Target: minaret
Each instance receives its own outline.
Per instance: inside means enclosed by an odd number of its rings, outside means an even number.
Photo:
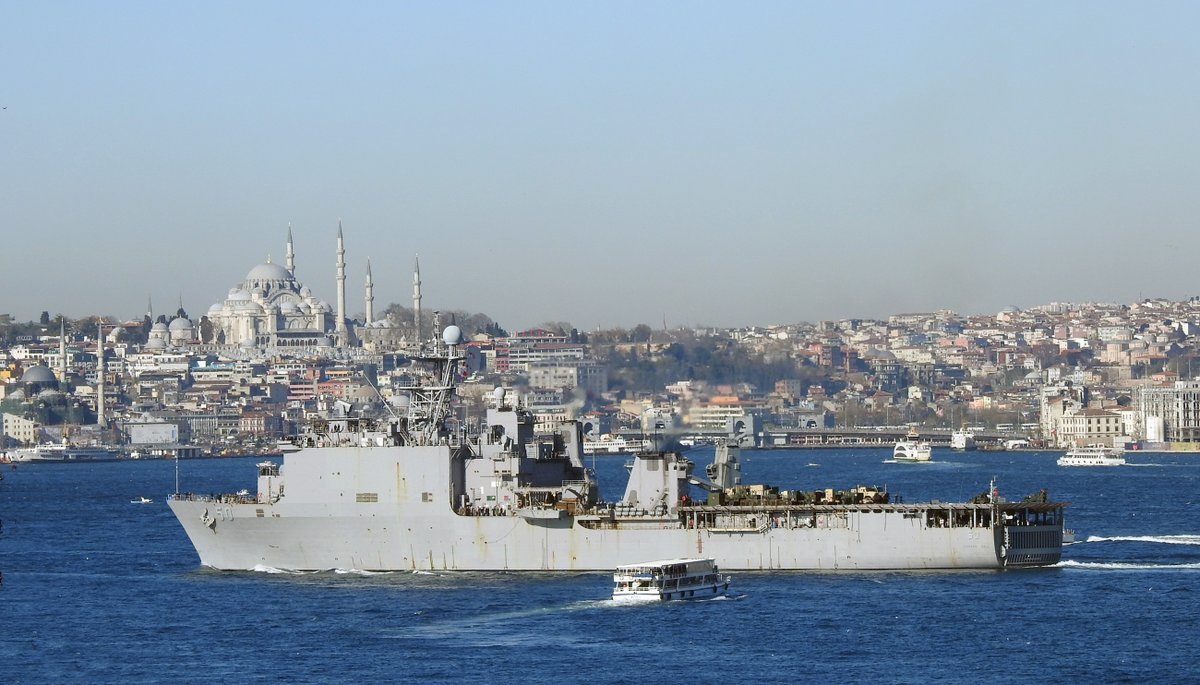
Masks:
[[[414,262],[413,291],[413,300],[415,341],[419,346],[422,340],[421,335],[421,284],[419,272],[419,256],[416,256]]]
[[[65,328],[65,316],[60,321],[60,382],[65,387],[67,380],[67,373],[68,369],[66,353]]]
[[[339,346],[347,346],[348,338],[345,321],[345,309],[346,305],[345,292],[345,253],[341,222],[339,218],[337,242],[336,284],[337,288],[337,310],[336,333]]]
[[[295,277],[295,257],[291,225],[289,222],[288,230],[288,234],[286,246],[286,268],[293,278]]]
[[[98,333],[97,342],[97,383],[96,388],[97,396],[96,401],[97,425],[103,428],[107,428],[107,424],[105,416],[106,411],[105,400],[105,384],[106,366],[105,368],[103,325],[98,323],[97,326]]]
[[[367,261],[367,268],[365,290],[365,323],[369,324],[374,321],[373,300],[373,284],[370,260],[368,256]]]

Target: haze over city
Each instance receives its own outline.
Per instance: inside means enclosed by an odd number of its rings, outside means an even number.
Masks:
[[[1200,174],[1197,6],[1187,3],[580,3],[207,3],[10,4],[0,34],[5,76],[0,86],[0,209],[5,259],[0,274],[0,312],[28,321],[40,314],[141,316],[150,298],[158,314],[182,306],[197,317],[266,258],[281,262],[289,224],[295,237],[297,276],[328,302],[334,298],[334,250],[339,218],[345,234],[350,313],[360,312],[367,256],[371,258],[377,307],[409,301],[414,256],[420,255],[426,307],[485,312],[510,329],[561,320],[585,329],[639,324],[766,324],[950,308],[968,314],[1061,301],[1125,301],[1196,296],[1191,258],[1200,251],[1196,183]]]

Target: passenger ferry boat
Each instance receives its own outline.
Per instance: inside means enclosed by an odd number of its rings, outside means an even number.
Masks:
[[[893,460],[899,462],[927,462],[931,460],[932,449],[930,443],[926,441],[918,441],[918,433],[910,432],[905,439],[899,440],[895,445],[893,451]]]
[[[120,456],[114,451],[100,447],[76,446],[64,442],[60,444],[52,443],[44,443],[33,447],[16,449],[9,452],[9,460],[13,463],[74,463],[116,461]]]
[[[639,440],[628,440],[620,436],[605,435],[595,440],[584,439],[582,444],[584,453],[588,455],[599,454],[632,454],[645,448],[645,441]]]
[[[654,561],[617,567],[613,577],[614,582],[613,597],[614,601],[654,601],[708,599],[725,595],[728,590],[730,579],[728,575],[721,575],[713,558],[692,558]]]
[[[1101,445],[1091,445],[1070,450],[1057,460],[1058,466],[1117,466],[1126,464],[1123,449]]]
[[[977,449],[973,431],[965,429],[956,430],[951,433],[951,448],[957,451],[969,451]]]

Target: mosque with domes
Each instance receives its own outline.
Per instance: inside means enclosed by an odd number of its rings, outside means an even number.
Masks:
[[[249,347],[345,347],[355,344],[354,327],[345,316],[345,265],[343,235],[339,224],[337,243],[336,279],[338,299],[336,311],[295,278],[295,252],[290,228],[286,245],[286,266],[267,261],[252,268],[242,283],[229,291],[227,297],[209,308],[205,315],[212,327],[211,335],[213,343]],[[180,317],[167,324],[157,324],[161,329],[151,331],[151,341],[161,340],[160,345],[174,345],[197,337],[190,320]],[[367,302],[371,301],[369,267]]]
[[[145,350],[162,352],[198,343],[225,347],[302,349],[309,353],[363,346],[376,349],[380,346],[392,347],[405,344],[408,335],[419,337],[420,305],[421,301],[419,263],[414,264],[413,298],[414,316],[412,330],[387,318],[375,320],[371,264],[367,261],[364,301],[365,321],[355,321],[346,317],[345,254],[342,230],[339,222],[335,265],[337,297],[336,308],[321,300],[296,278],[294,245],[290,227],[285,247],[286,263],[281,265],[268,260],[253,267],[240,284],[230,289],[225,299],[212,305],[198,322],[188,319],[180,307],[180,315],[169,320],[161,319],[150,328]]]

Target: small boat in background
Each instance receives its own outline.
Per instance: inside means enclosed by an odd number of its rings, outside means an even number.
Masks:
[[[919,440],[919,435],[914,431],[910,431],[905,439],[897,441],[893,450],[893,460],[897,462],[927,462],[931,460],[932,448],[929,442]]]
[[[146,504],[153,503],[152,499],[144,497],[138,497],[138,498],[130,501],[131,504]]]
[[[976,449],[976,444],[973,431],[965,428],[951,432],[951,448],[957,451],[971,451]]]
[[[1058,466],[1117,466],[1126,464],[1123,449],[1101,445],[1091,445],[1086,447],[1080,447],[1070,450],[1057,460]]]
[[[657,601],[707,599],[726,595],[730,581],[729,576],[720,574],[713,558],[694,558],[653,561],[617,567],[614,577],[613,599],[617,601]]]

